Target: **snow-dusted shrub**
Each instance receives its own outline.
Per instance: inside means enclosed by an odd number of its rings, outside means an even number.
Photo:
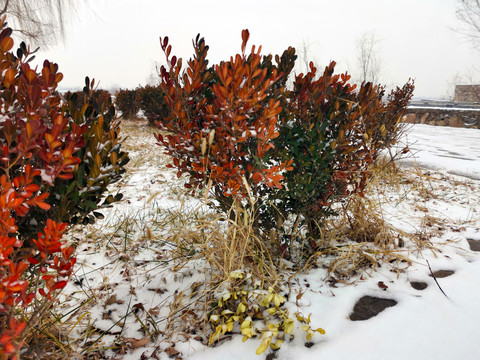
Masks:
[[[115,197],[107,197],[102,203],[102,197],[108,185],[118,180],[128,159],[120,147],[118,123],[114,121],[115,110],[109,97],[100,105],[98,110],[91,106],[89,95],[93,84],[87,79],[85,88],[86,104],[80,108],[72,101],[63,102],[56,89],[63,76],[58,70],[58,65],[45,60],[39,73],[29,65],[33,54],[23,42],[14,54],[11,50],[14,44],[10,36],[12,32],[3,18],[0,22],[0,188],[0,358],[15,358],[29,333],[36,328],[44,315],[49,311],[57,293],[67,284],[75,263],[74,248],[61,241],[67,226],[83,220],[92,221],[90,213],[100,207],[105,206],[114,201]]]
[[[120,121],[115,118],[115,108],[110,97],[106,98],[100,106],[91,105],[92,101],[94,82],[86,78],[86,85],[84,89],[88,105],[78,108],[74,102],[68,100],[64,106],[65,111],[77,125],[85,127],[84,137],[85,145],[76,155],[82,160],[76,168],[71,180],[55,184],[55,200],[52,200],[53,210],[53,217],[72,224],[81,223],[93,223],[95,217],[102,217],[97,211],[122,198],[122,194],[111,195],[103,199],[109,185],[119,181],[126,170],[125,166],[129,161],[128,154],[122,149],[120,134]]]
[[[20,232],[26,237],[33,236],[40,229],[44,219],[48,218],[73,225],[81,222],[86,223],[93,223],[96,217],[103,217],[99,210],[122,198],[122,194],[111,195],[104,199],[108,185],[117,182],[125,171],[125,167],[129,160],[127,153],[121,147],[119,121],[115,119],[115,109],[109,96],[102,104],[91,101],[92,89],[95,83],[87,78],[86,85],[82,94],[85,98],[85,104],[79,108],[75,95],[62,103],[58,97],[56,101],[57,111],[61,111],[66,119],[66,129],[81,128],[82,136],[82,144],[75,147],[76,155],[81,161],[71,168],[71,173],[68,178],[48,178],[48,174],[43,177],[47,180],[43,185],[42,190],[51,194],[48,201],[51,206],[48,211],[32,209],[21,224],[19,224]],[[67,140],[69,135],[63,135]]]
[[[61,239],[68,224],[54,221],[46,214],[53,209],[49,201],[53,196],[49,192],[56,181],[68,181],[72,176],[81,159],[75,155],[85,144],[83,136],[86,128],[74,123],[60,106],[60,98],[54,92],[63,75],[58,72],[58,65],[45,60],[40,74],[29,66],[32,53],[23,42],[15,54],[11,50],[14,44],[11,36],[12,30],[6,27],[5,16],[0,22],[0,146],[1,150],[0,165],[0,358],[16,358],[25,338],[38,324],[43,314],[48,311],[56,293],[66,285],[75,264],[72,247],[65,246]],[[31,217],[34,212],[43,216]]]
[[[249,198],[255,201],[253,213],[256,229],[265,234],[273,230],[281,235],[304,226],[310,246],[315,249],[323,219],[333,213],[332,206],[354,193],[363,194],[370,172],[370,165],[375,161],[381,150],[395,141],[398,122],[405,110],[413,90],[412,82],[392,92],[387,101],[383,101],[384,87],[370,83],[351,84],[349,74],[334,74],[335,62],[331,62],[320,76],[311,62],[309,72],[295,76],[292,87],[285,85],[296,60],[295,49],[289,48],[280,56],[261,56],[254,46],[249,54],[245,50],[249,34],[246,29],[242,33],[242,52],[226,61],[209,67],[207,57],[208,47],[199,35],[194,42],[194,55],[184,70],[182,60],[172,56],[168,38],[160,39],[168,65],[160,69],[161,87],[169,114],[158,119],[158,127],[168,133],[157,137],[178,170],[178,175],[187,174],[189,179],[186,186],[195,189],[208,185],[222,210],[227,211],[236,200],[246,204]],[[283,226],[291,215],[298,220],[289,228]]]
[[[242,33],[242,52],[228,61],[209,67],[207,57],[208,48],[203,38],[197,37],[194,43],[195,56],[188,62],[186,71],[182,71],[182,60],[170,56],[171,48],[166,37],[161,42],[169,65],[168,69],[162,66],[160,70],[161,84],[168,110],[168,116],[158,120],[157,125],[162,130],[167,131],[166,135],[158,134],[157,138],[165,147],[166,153],[172,156],[174,165],[178,170],[178,175],[188,174],[189,180],[186,186],[194,189],[203,187],[211,179],[213,192],[222,209],[228,210],[235,200],[247,198],[249,192],[256,198],[264,188],[281,188],[282,172],[290,169],[291,160],[280,162],[270,161],[268,154],[273,147],[273,140],[279,135],[277,123],[281,110],[280,101],[274,97],[277,83],[283,79],[278,70],[264,65],[265,58],[253,46],[250,53],[245,52],[249,34],[246,29]]]
[[[413,83],[409,82],[403,88],[392,91],[387,100],[383,102],[384,90],[383,86],[365,83],[358,85],[349,83],[350,78],[348,74],[334,74],[335,62],[331,62],[319,76],[312,62],[308,73],[295,76],[292,90],[284,92],[285,101],[279,124],[279,135],[274,141],[274,158],[283,161],[293,158],[293,170],[284,174],[285,189],[266,195],[265,209],[271,220],[266,223],[277,229],[290,214],[300,215],[300,223],[306,226],[312,247],[317,247],[315,240],[320,236],[323,219],[334,213],[332,205],[347,198],[353,194],[363,195],[371,171],[370,167],[383,149],[395,142],[398,130],[397,126],[406,109],[407,104],[413,93]]]

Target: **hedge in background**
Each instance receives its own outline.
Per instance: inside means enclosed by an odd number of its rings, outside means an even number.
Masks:
[[[137,88],[133,90],[125,89],[120,89],[115,95],[115,104],[117,108],[122,114],[122,118],[127,119],[134,119],[140,109],[140,99]]]
[[[160,86],[154,86],[146,85],[148,86],[136,88],[136,91],[138,95],[140,103],[140,107],[149,123],[151,126],[155,126],[156,121],[162,120],[169,115],[169,111],[167,105],[165,101],[165,94]]]

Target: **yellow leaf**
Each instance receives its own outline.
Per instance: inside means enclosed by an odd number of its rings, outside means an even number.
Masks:
[[[241,333],[247,338],[249,338],[253,336],[253,324],[251,318],[252,317],[248,317],[242,322],[241,327]]]
[[[325,330],[321,328],[319,328],[315,330],[317,332],[323,335],[325,335]]]
[[[100,155],[98,152],[95,156],[95,165],[100,169],[102,164],[102,160]]]
[[[292,333],[294,328],[294,323],[293,319],[289,318],[287,318],[284,322],[284,332],[288,334]]]
[[[103,134],[103,127],[104,119],[102,115],[98,116],[97,125],[95,129],[95,133],[98,139],[101,139]]]
[[[272,344],[270,345],[273,350],[275,350],[279,349],[281,345],[283,342],[283,340],[279,340],[274,344]]]
[[[267,350],[270,344],[271,340],[270,338],[268,339],[263,340],[261,344],[257,350],[256,349],[256,354],[259,355],[260,355]]]
[[[215,332],[210,335],[209,340],[209,344],[215,342],[215,339],[218,335],[218,338],[220,338],[220,334],[222,330],[222,325],[218,325],[220,326],[217,326]]]
[[[230,278],[237,279],[242,279],[244,276],[242,272],[237,270],[238,271],[232,271],[230,274]]]
[[[263,343],[262,343],[258,349],[256,350],[256,354],[259,355],[260,355],[267,350],[268,346],[269,345],[267,345]]]
[[[241,313],[240,314],[245,312],[246,310],[246,306],[243,302],[239,304],[237,308],[237,313]]]
[[[274,315],[277,311],[277,308],[273,307],[268,309],[267,310],[270,315]]]

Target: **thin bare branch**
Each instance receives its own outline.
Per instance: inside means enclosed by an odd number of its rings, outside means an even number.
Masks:
[[[360,74],[357,81],[364,82],[370,81],[368,82],[378,83],[379,79],[379,75],[381,68],[381,62],[377,54],[377,48],[379,41],[374,32],[367,32],[362,34],[361,34],[357,40],[356,46],[357,48],[357,61]]]
[[[463,27],[454,29],[461,34],[472,43],[472,46],[478,50],[480,50],[480,0],[458,0],[459,5],[456,14],[458,19],[463,23]]]
[[[72,0],[0,0],[0,15],[7,14],[7,20],[15,33],[22,35],[22,40],[27,40],[37,46],[47,47],[54,44],[60,40],[65,41],[66,25],[68,19],[74,12],[78,1]]]

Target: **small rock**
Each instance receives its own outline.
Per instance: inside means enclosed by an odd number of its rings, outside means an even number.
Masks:
[[[417,290],[423,290],[427,288],[427,283],[423,282],[415,281],[410,282],[410,283],[413,288]]]
[[[463,121],[456,116],[453,116],[449,118],[449,126],[454,127],[462,127],[464,126]]]
[[[364,296],[358,300],[354,307],[353,312],[349,315],[350,320],[355,321],[367,320],[375,316],[381,312],[388,307],[391,307],[397,304],[397,300],[380,298],[369,296]]]
[[[439,270],[434,272],[432,272],[434,273],[429,275],[432,276],[436,278],[444,278],[452,275],[455,272],[452,270]]]
[[[468,242],[471,250],[474,251],[480,252],[480,240],[467,239]]]
[[[266,360],[273,360],[277,358],[277,354],[276,352],[272,352],[270,353],[266,356]]]

